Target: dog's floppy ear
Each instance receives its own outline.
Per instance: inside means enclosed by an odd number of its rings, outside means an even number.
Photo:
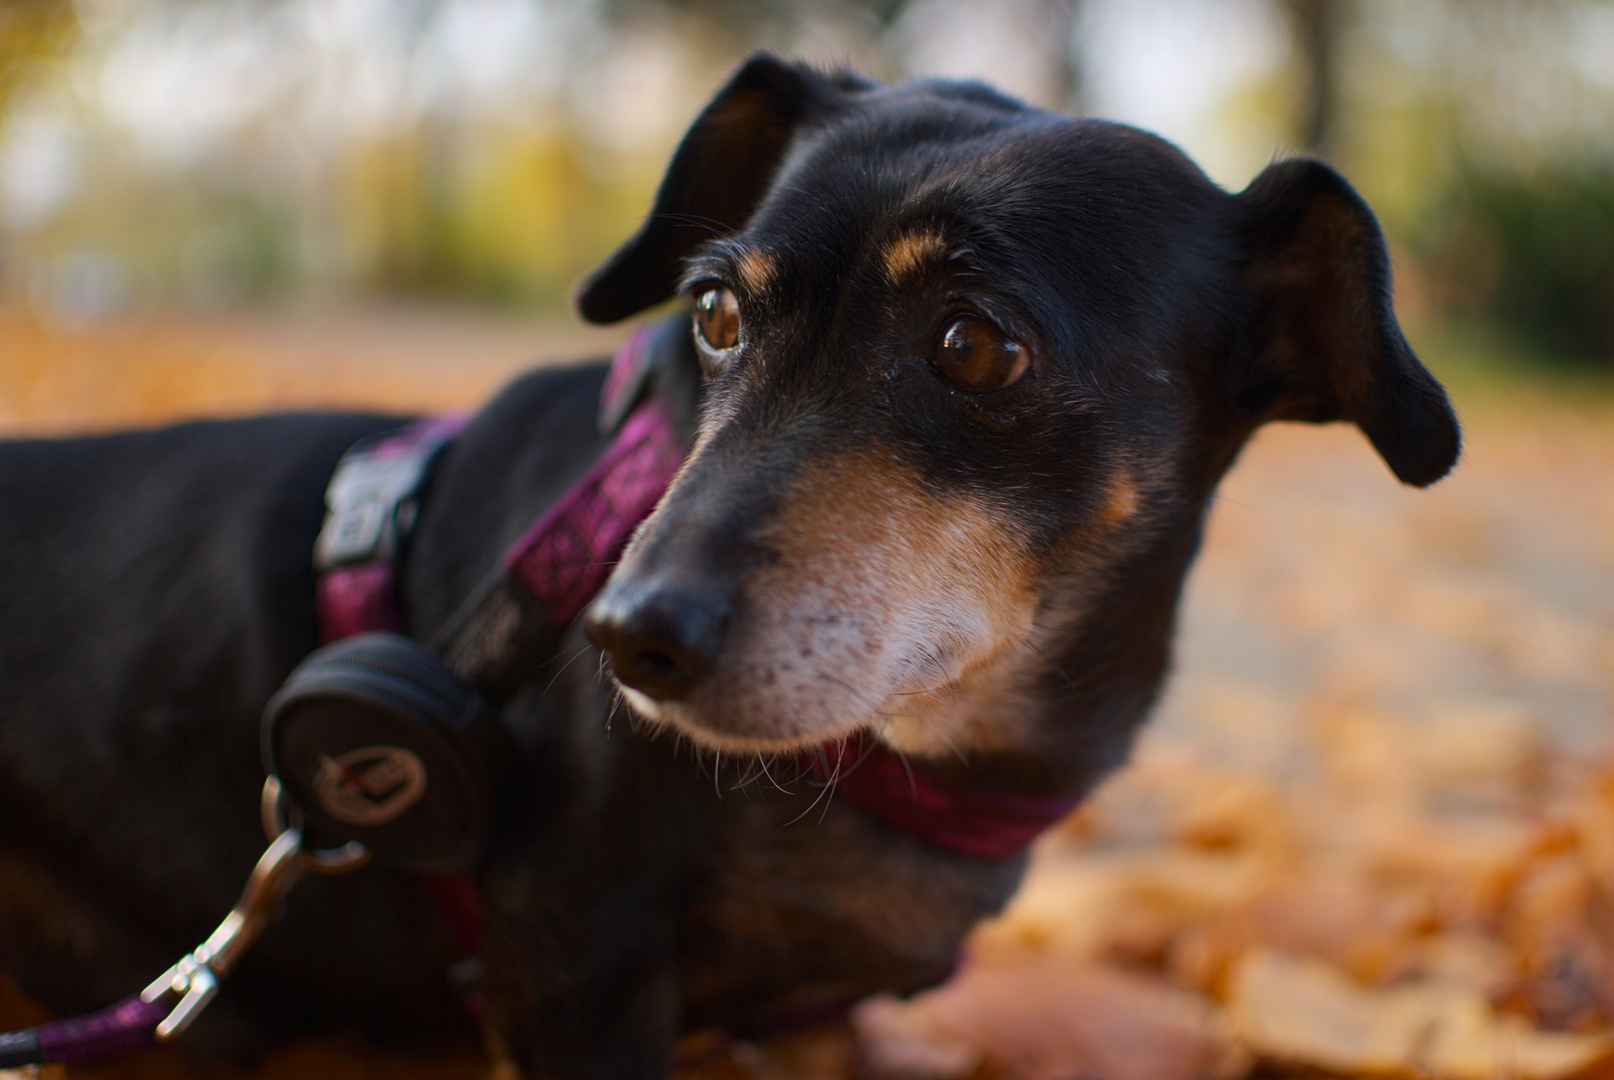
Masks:
[[[1424,487],[1444,476],[1455,463],[1460,449],[1459,426],[1443,389],[1417,359],[1401,333],[1391,304],[1389,262],[1383,237],[1371,211],[1343,178],[1319,160],[1293,159],[1270,166],[1237,197],[1240,234],[1247,257],[1244,286],[1253,313],[1224,382],[1237,409],[1252,420],[1351,421],[1362,429],[1395,474],[1405,483]]]
[[[624,319],[673,295],[681,260],[700,242],[741,228],[761,199],[797,127],[865,84],[846,76],[829,78],[803,66],[788,64],[764,52],[750,58],[696,119],[673,156],[643,227],[584,282],[576,299],[580,314],[591,323],[609,323]]]

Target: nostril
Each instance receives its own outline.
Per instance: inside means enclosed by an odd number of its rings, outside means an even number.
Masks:
[[[593,643],[608,655],[619,681],[660,701],[685,699],[715,662],[727,617],[726,606],[704,592],[668,589],[648,589],[611,585],[591,607],[585,619],[585,631]]]

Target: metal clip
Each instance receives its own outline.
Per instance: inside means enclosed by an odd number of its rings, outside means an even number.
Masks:
[[[218,992],[219,979],[227,975],[244,952],[280,912],[280,901],[306,870],[330,874],[355,869],[369,859],[362,845],[351,843],[333,851],[304,852],[300,830],[282,826],[278,813],[281,789],[277,778],[270,776],[266,782],[263,794],[265,823],[279,826],[267,851],[260,857],[237,904],[207,940],[180,960],[141,993],[142,1000],[151,1003],[171,994],[179,999],[174,1008],[155,1030],[156,1041],[165,1042],[182,1033]]]

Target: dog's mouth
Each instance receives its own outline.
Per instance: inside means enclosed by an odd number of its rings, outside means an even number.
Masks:
[[[813,750],[847,738],[863,728],[878,738],[883,727],[856,723],[820,728],[786,718],[771,718],[767,734],[759,734],[747,721],[754,723],[754,718],[741,718],[739,722],[724,712],[706,713],[686,702],[659,700],[619,681],[623,699],[635,714],[653,723],[666,726],[705,748],[731,754],[791,755]]]
[[[659,700],[618,680],[623,698],[635,714],[651,722],[664,725],[688,737],[701,746],[722,752],[740,754],[789,754],[820,746],[847,732],[789,731],[760,735],[742,728],[737,730],[723,723],[722,715],[707,717],[685,702]]]

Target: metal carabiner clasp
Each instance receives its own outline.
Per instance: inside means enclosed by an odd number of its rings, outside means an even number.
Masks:
[[[297,828],[281,827],[271,832],[272,842],[258,861],[237,904],[207,939],[142,991],[141,1000],[151,1004],[168,995],[178,997],[178,1003],[154,1031],[157,1042],[166,1042],[184,1031],[218,992],[218,980],[229,973],[239,958],[278,914],[283,897],[307,869],[331,874],[357,868],[369,859],[367,851],[355,842],[330,852],[305,852],[302,847],[302,835]],[[278,813],[281,790],[277,777],[266,780],[263,796],[266,822],[278,825]]]

